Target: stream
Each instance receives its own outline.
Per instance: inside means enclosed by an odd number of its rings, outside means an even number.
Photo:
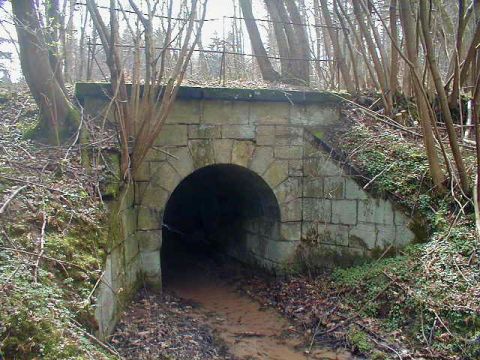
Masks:
[[[221,276],[221,272],[207,264],[192,263],[188,261],[184,261],[170,269],[165,277],[165,291],[192,304],[195,310],[217,333],[235,359],[255,360],[257,359],[284,360],[325,359],[356,359],[353,355],[345,351],[328,349],[310,348],[310,340],[298,333],[294,326],[273,309],[263,307],[248,296],[240,292],[232,280]]]

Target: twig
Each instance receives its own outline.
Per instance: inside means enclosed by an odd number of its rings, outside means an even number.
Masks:
[[[51,257],[42,254],[40,257],[43,259],[57,263],[62,265],[66,265],[74,267],[87,273],[92,273],[95,271],[91,271],[84,268],[77,264],[66,261],[61,260]],[[0,246],[0,249],[13,252],[18,252],[23,254],[30,255],[38,256],[40,255],[39,254],[16,248],[4,247],[6,246]]]
[[[59,189],[50,187],[45,185],[27,180],[23,180],[25,179],[11,177],[0,174],[0,177],[5,179],[7,180],[20,182],[35,186],[41,187],[49,190],[53,192],[57,192],[61,193],[65,195],[69,195],[68,193]]]
[[[72,323],[72,326],[81,332],[91,340],[98,344],[100,346],[111,354],[115,356],[119,359],[122,359],[121,355],[112,347],[105,343],[100,340],[96,337],[85,330],[73,319],[71,319]]]
[[[41,212],[41,214],[43,218],[43,222],[41,230],[40,241],[40,247],[39,252],[37,256],[37,258],[34,269],[34,283],[38,283],[38,271],[40,263],[40,261],[44,253],[45,237],[45,229],[47,221],[47,217],[45,213],[46,212]]]
[[[393,162],[395,163],[391,163],[388,167],[384,168],[381,172],[374,176],[363,188],[365,190],[369,186],[379,177],[384,173],[390,170],[393,166],[397,164],[397,162]]]
[[[9,282],[15,275],[23,264],[18,265],[20,266],[15,267],[17,268],[5,279],[5,282],[1,288],[0,286],[0,291],[3,291],[6,286],[7,286]]]
[[[0,211],[0,216],[4,212],[8,205],[18,193],[28,186],[26,185],[25,185],[18,188],[14,191],[12,193],[6,200],[4,204],[1,206]]]
[[[96,289],[102,280],[105,272],[104,270],[96,282],[94,286],[91,291],[87,297],[85,301],[86,304],[88,304]]]

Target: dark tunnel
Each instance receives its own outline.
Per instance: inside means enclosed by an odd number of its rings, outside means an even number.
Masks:
[[[277,200],[272,190],[260,176],[248,169],[237,165],[209,165],[196,171],[184,179],[175,189],[167,203],[163,219],[162,266],[163,273],[168,275],[168,271],[177,267],[179,261],[184,267],[188,261],[199,261],[206,256],[225,259],[232,258],[247,264],[256,264],[264,257],[267,243],[276,240],[279,235],[280,212]]]

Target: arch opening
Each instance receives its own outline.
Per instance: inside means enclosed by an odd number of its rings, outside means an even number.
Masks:
[[[169,271],[178,271],[179,265],[188,266],[187,261],[200,262],[207,257],[217,259],[233,258],[243,263],[257,265],[263,265],[268,245],[279,238],[280,210],[277,200],[271,188],[261,177],[249,169],[237,165],[221,164],[208,166],[197,170],[183,180],[174,191],[167,202],[163,218],[162,245],[162,272],[168,277]]]

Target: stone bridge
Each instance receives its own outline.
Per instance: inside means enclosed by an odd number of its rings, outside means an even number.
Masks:
[[[328,266],[339,263],[346,264],[357,258],[368,257],[391,246],[401,247],[415,239],[408,216],[388,199],[374,196],[363,189],[361,178],[356,171],[333,155],[331,148],[317,136],[338,127],[342,121],[339,96],[327,93],[266,90],[182,87],[175,105],[162,132],[134,180],[134,186],[122,208],[123,225],[121,237],[111,251],[107,262],[104,280],[108,285],[100,289],[97,313],[101,334],[108,334],[115,323],[119,300],[103,295],[118,289],[133,289],[140,278],[155,286],[161,285],[161,245],[181,237],[215,246],[240,261],[277,272],[293,269],[305,256],[317,264]],[[94,116],[105,116],[108,85],[90,84],[77,84],[77,96],[88,113]]]

